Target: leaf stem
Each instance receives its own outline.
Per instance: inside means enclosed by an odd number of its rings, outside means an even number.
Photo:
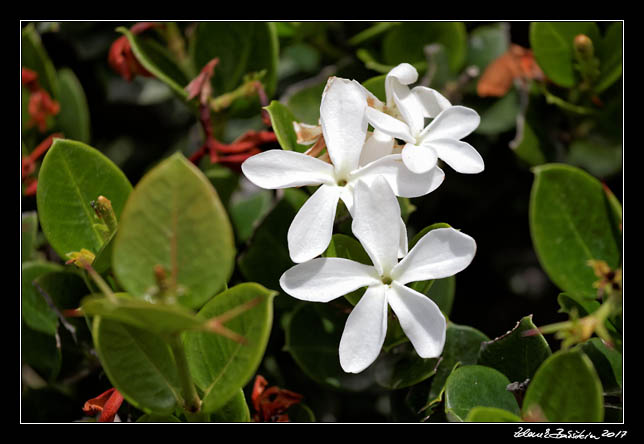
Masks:
[[[197,393],[189,368],[183,344],[179,333],[169,336],[169,342],[175,359],[184,400],[184,407],[188,414],[197,414],[201,407],[201,401]],[[186,415],[190,417],[194,417],[194,415]]]

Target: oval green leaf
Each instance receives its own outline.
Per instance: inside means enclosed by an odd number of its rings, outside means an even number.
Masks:
[[[590,359],[583,353],[579,351],[561,351],[554,354],[543,363],[534,376],[525,394],[522,410],[524,416],[536,416],[552,422],[601,422],[604,415],[602,385]]]
[[[198,308],[224,287],[232,272],[235,254],[234,239],[230,221],[213,187],[203,173],[178,152],[166,159],[146,174],[137,185],[124,209],[112,250],[112,264],[115,275],[129,294],[136,298],[144,298],[145,294],[156,289],[154,269],[159,265],[165,268],[170,287],[177,290],[179,303],[192,308]]]
[[[180,384],[173,356],[169,347],[159,336],[142,329],[112,320],[94,317],[93,332],[94,344],[104,370],[113,385],[123,396],[126,400],[136,407],[147,412],[171,414],[177,406],[181,405]]]
[[[58,319],[56,314],[35,286],[34,282],[38,277],[50,272],[62,271],[63,267],[57,264],[53,263],[38,261],[30,261],[22,263],[21,276],[22,320],[33,330],[50,335],[55,336],[58,324]]]
[[[276,293],[254,283],[242,283],[219,294],[206,304],[199,313],[200,317],[209,319],[250,301],[260,299],[258,304],[225,323],[226,327],[244,337],[246,342],[242,344],[217,334],[198,332],[186,332],[184,342],[190,370],[196,384],[203,392],[203,409],[207,412],[214,412],[226,404],[236,392],[251,379],[260,363],[266,347],[272,326],[273,310],[272,300]]]
[[[58,125],[66,138],[86,143],[90,143],[90,132],[91,128],[89,110],[86,97],[83,89],[78,79],[72,70],[68,68],[62,68],[57,73],[58,76],[60,111],[56,118]]]
[[[551,350],[543,335],[539,333],[527,336],[523,333],[537,331],[537,327],[532,321],[532,314],[521,319],[512,330],[500,337],[482,344],[477,364],[494,368],[500,371],[512,382],[522,382],[532,377],[541,363],[551,355]]]
[[[465,422],[522,422],[522,419],[518,416],[506,410],[494,407],[486,407],[478,406],[471,409],[466,417]]]
[[[586,264],[588,260],[604,260],[612,269],[619,268],[621,260],[621,239],[618,216],[609,202],[601,182],[580,169],[562,164],[547,164],[534,168],[535,178],[532,188],[530,202],[530,229],[535,250],[542,266],[553,282],[564,291],[592,298],[596,297],[596,291],[592,285],[597,279],[591,267]]]
[[[270,116],[273,130],[282,149],[287,150],[301,152],[307,151],[308,147],[297,143],[297,136],[293,124],[296,120],[294,115],[286,106],[279,102],[274,100],[265,108],[268,112]]]
[[[457,368],[449,377],[445,386],[445,410],[450,421],[464,421],[472,409],[477,406],[492,407],[506,410],[514,415],[520,415],[519,407],[513,394],[505,388],[511,382],[500,372],[492,368],[478,365],[468,365]]]
[[[549,80],[562,87],[572,87],[578,82],[574,66],[573,41],[578,34],[584,34],[591,38],[594,43],[598,42],[599,32],[596,24],[592,22],[532,22],[530,26],[530,44],[537,62]]]
[[[102,195],[110,200],[115,213],[118,218],[132,189],[131,184],[121,170],[109,159],[99,151],[80,142],[56,138],[43,160],[38,179],[37,207],[42,230],[50,245],[60,257],[66,259],[66,253],[87,249],[96,254],[104,243],[103,234],[95,227],[100,221],[90,203]]]
[[[231,423],[250,422],[250,412],[242,389],[240,388],[234,396],[223,406],[212,414],[209,421],[219,423]]]

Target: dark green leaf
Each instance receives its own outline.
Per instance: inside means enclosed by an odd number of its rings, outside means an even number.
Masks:
[[[537,327],[532,321],[532,314],[521,319],[513,329],[502,336],[493,340],[482,344],[477,364],[494,368],[500,371],[512,382],[522,382],[532,377],[541,363],[551,355],[550,347],[544,337],[539,333],[525,337],[526,332],[536,331]]]
[[[37,195],[38,213],[42,230],[49,243],[61,258],[67,259],[65,254],[85,248],[96,254],[104,243],[103,234],[95,227],[100,221],[90,203],[102,195],[110,200],[117,218],[120,214],[132,188],[130,183],[121,170],[109,159],[99,151],[83,143],[56,138],[43,160],[38,179],[38,191]]]
[[[609,26],[603,38],[596,48],[596,53],[600,61],[600,73],[599,78],[595,81],[594,90],[596,93],[600,93],[610,86],[620,78],[622,74],[623,46],[623,22],[615,22]]]
[[[185,333],[185,348],[190,369],[196,384],[204,393],[202,400],[204,412],[213,412],[225,405],[237,391],[251,379],[262,359],[271,329],[273,314],[273,297],[277,294],[255,283],[244,283],[236,286],[217,295],[203,307],[198,316],[204,318],[212,318],[243,304],[259,298],[258,304],[225,323],[226,327],[244,337],[246,342],[242,344],[214,333],[190,332]]]
[[[68,68],[63,68],[57,72],[59,88],[59,93],[60,111],[56,118],[60,129],[66,138],[86,143],[90,143],[90,130],[91,128],[89,110],[85,94],[81,84],[72,70]]]
[[[439,358],[424,359],[419,356],[410,343],[405,343],[397,346],[388,352],[381,355],[375,364],[375,372],[376,382],[383,387],[390,389],[399,389],[412,386],[421,382],[434,375],[439,362]]]
[[[37,213],[32,211],[33,212],[28,212],[22,213],[21,226],[21,261],[24,262],[33,258],[36,247],[36,241],[38,229],[38,218]]]
[[[478,406],[471,409],[466,417],[465,422],[522,422],[522,419],[518,416],[504,409],[493,407],[486,407]]]
[[[50,93],[53,99],[57,101],[59,93],[55,68],[42,43],[40,36],[36,30],[34,24],[30,23],[22,29],[21,52],[21,66],[28,68],[34,71],[38,74],[38,84],[43,88]]]
[[[596,297],[596,290],[591,286],[597,279],[587,261],[592,259],[605,261],[612,268],[619,268],[621,260],[621,239],[614,210],[609,204],[601,182],[578,168],[560,164],[548,164],[534,168],[535,180],[532,188],[530,204],[530,226],[533,243],[541,264],[551,280],[565,292],[592,298]]]
[[[450,421],[464,421],[472,409],[477,406],[492,407],[506,410],[514,415],[520,415],[519,407],[513,394],[506,389],[510,381],[500,372],[492,368],[478,365],[468,365],[457,368],[449,377],[445,386],[445,410]]]
[[[304,152],[308,147],[297,143],[297,136],[293,124],[296,119],[292,112],[283,104],[274,100],[270,104],[266,109],[270,116],[273,130],[282,149],[291,151]]]
[[[546,162],[546,158],[537,136],[529,122],[524,122],[523,131],[523,136],[518,146],[514,147],[514,152],[517,156],[519,158],[525,162],[530,166],[535,166],[540,165]]]
[[[313,125],[319,124],[321,96],[326,84],[326,81],[316,85],[310,86],[302,89],[289,96],[286,105],[297,121]]]
[[[179,303],[192,308],[198,308],[225,286],[233,270],[235,251],[233,233],[227,214],[211,184],[201,172],[180,153],[176,153],[162,162],[146,174],[136,186],[124,210],[114,242],[112,258],[114,272],[126,291],[136,298],[142,298],[157,286],[154,270],[159,265],[165,269],[169,285],[177,291]]]
[[[530,46],[539,65],[549,80],[562,87],[573,87],[577,81],[577,77],[574,67],[574,59],[573,40],[579,34],[585,34],[595,42],[599,42],[599,31],[596,24],[592,22],[532,22],[530,26]]]
[[[94,344],[104,370],[113,385],[123,396],[126,400],[136,407],[147,412],[163,413],[167,414],[172,413],[177,406],[181,404],[180,385],[174,359],[168,344],[158,336],[141,329],[119,322],[96,317],[93,326]]]
[[[595,337],[578,346],[591,360],[596,371],[601,381],[605,393],[613,394],[622,392],[622,356],[619,352],[612,348],[607,347],[601,339]]]
[[[478,111],[481,117],[481,122],[475,131],[476,133],[488,136],[502,133],[513,129],[516,125],[516,118],[520,110],[519,96],[514,88],[505,95],[497,100],[486,101],[490,105],[479,107]]]
[[[271,208],[273,197],[273,193],[269,190],[260,189],[256,192],[249,195],[239,196],[231,202],[230,209],[230,213],[231,221],[235,230],[238,242],[243,243],[249,239],[258,225]]]
[[[577,351],[559,351],[550,356],[540,367],[531,381],[525,394],[522,410],[523,416],[542,417],[551,422],[599,422],[603,420],[603,396],[601,382],[593,366],[592,362],[584,353]]]
[[[250,412],[242,389],[239,389],[237,393],[223,406],[211,415],[211,422],[231,423],[250,422]]]
[[[136,422],[151,423],[173,423],[182,422],[178,418],[170,414],[165,415],[161,414],[149,413],[151,414],[145,414],[138,418]]]
[[[50,335],[55,336],[58,324],[58,319],[56,313],[52,310],[47,302],[34,284],[35,280],[44,274],[64,270],[61,266],[53,263],[36,261],[31,261],[22,263],[21,275],[22,313],[22,318],[27,326],[36,331]]]
[[[31,329],[23,322],[21,326],[21,363],[29,365],[39,375],[47,381],[52,383],[57,377],[61,369],[62,361],[62,353],[57,339],[54,335],[47,333],[47,334]]]
[[[477,66],[481,73],[493,61],[505,53],[509,47],[510,43],[509,38],[510,36],[508,24],[502,23],[495,23],[497,24],[479,26],[469,34],[467,60],[467,66]]]

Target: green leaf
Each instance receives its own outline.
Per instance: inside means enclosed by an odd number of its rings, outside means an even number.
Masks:
[[[104,370],[113,385],[129,403],[146,412],[169,414],[182,402],[179,378],[170,347],[160,337],[145,330],[112,320],[96,317],[93,324],[93,335],[95,347]]]
[[[125,293],[116,293],[118,304],[113,303],[102,295],[93,295],[86,298],[82,302],[83,312],[90,316],[96,316],[130,325],[156,334],[167,335],[187,330],[196,330],[204,327],[205,320],[196,316],[191,310],[176,304],[156,304],[143,300],[133,299]]]
[[[53,99],[57,101],[59,93],[55,68],[42,43],[40,36],[36,30],[34,24],[30,23],[22,29],[21,52],[21,66],[28,68],[34,71],[38,74],[38,84],[43,88],[50,93]]]
[[[599,41],[599,31],[597,25],[592,22],[531,22],[530,27],[530,44],[537,62],[549,80],[560,86],[569,88],[574,86],[578,81],[574,66],[574,55],[573,42],[576,35],[584,34],[591,38],[595,44]]]
[[[109,159],[99,151],[83,143],[56,138],[44,159],[40,170],[37,197],[38,213],[42,230],[50,245],[60,257],[66,259],[66,254],[86,248],[96,254],[104,243],[103,236],[95,225],[100,222],[90,204],[101,195],[110,200],[117,219],[120,214],[132,188],[130,183],[121,170]]]
[[[21,224],[21,261],[24,262],[32,259],[35,253],[38,228],[38,217],[35,211],[22,213]]]
[[[346,373],[342,370],[339,359],[339,343],[348,314],[327,304],[301,303],[292,313],[285,328],[285,350],[289,352],[299,367],[309,378],[325,386],[348,391],[362,391],[373,384],[375,365],[371,366],[361,373],[356,374]]]
[[[386,34],[382,42],[384,63],[391,65],[396,65],[403,62],[410,63],[425,61],[424,46],[433,43],[441,43],[447,51],[449,68],[453,73],[457,73],[465,63],[467,52],[467,34],[464,23],[458,22],[403,22]]]
[[[297,143],[297,136],[293,124],[296,120],[296,119],[292,112],[284,105],[277,101],[273,100],[269,106],[265,107],[270,116],[273,130],[282,149],[291,151],[304,152],[308,147]]]
[[[438,366],[439,358],[434,358],[426,359],[419,357],[417,353],[409,342],[396,346],[392,351],[390,351],[381,355],[375,362],[375,377],[378,384],[389,389],[399,389],[412,386],[421,382],[434,375]]]
[[[86,143],[90,143],[90,132],[91,128],[89,110],[85,94],[83,89],[78,79],[72,70],[68,68],[63,68],[57,72],[59,88],[59,93],[60,111],[56,118],[60,129],[66,138]]]
[[[609,26],[603,38],[596,48],[596,53],[600,61],[600,74],[593,88],[596,93],[600,93],[617,81],[622,76],[623,44],[623,22],[615,22]]]
[[[363,82],[363,86],[378,98],[381,102],[386,103],[386,90],[385,86],[386,74],[384,74],[379,76],[373,77]]]
[[[178,291],[178,302],[191,308],[198,308],[224,287],[231,275],[234,264],[235,251],[233,233],[228,216],[211,184],[201,172],[180,153],[176,153],[163,161],[147,173],[135,187],[124,209],[114,243],[112,257],[114,273],[127,292],[136,298],[143,298],[147,292],[156,288],[154,269],[160,264],[166,271],[170,287]]]
[[[150,414],[145,414],[138,418],[136,422],[149,423],[175,423],[182,422],[178,418],[170,414],[165,414],[148,413]]]
[[[319,114],[322,93],[326,85],[326,81],[324,82],[301,89],[289,96],[286,105],[297,121],[313,125],[317,125],[319,122],[320,112]]]
[[[546,421],[555,422],[601,422],[603,418],[603,398],[601,382],[593,366],[592,362],[584,353],[577,351],[560,351],[555,353],[544,362],[538,370],[531,381],[525,394],[522,410],[524,416],[544,416]]]
[[[518,416],[504,409],[493,407],[488,407],[479,406],[471,408],[464,422],[522,422],[522,419]]]
[[[269,190],[261,189],[256,192],[248,196],[244,196],[233,200],[230,206],[230,213],[231,221],[235,230],[237,240],[241,243],[246,242],[252,235],[264,216],[268,213],[271,208],[273,197],[273,193]]]
[[[240,257],[238,263],[240,271],[247,280],[259,283],[270,289],[280,289],[279,280],[280,275],[293,265],[289,255],[287,244],[287,233],[291,222],[299,209],[309,196],[303,191],[298,189],[285,189],[282,197],[271,211],[262,221],[250,240],[248,249]]]
[[[247,342],[242,344],[216,334],[197,332],[186,332],[184,338],[187,359],[195,383],[204,393],[202,398],[204,411],[213,412],[225,405],[237,391],[251,379],[260,363],[266,347],[271,330],[273,315],[273,297],[278,294],[254,283],[242,283],[217,295],[200,310],[199,316],[203,318],[212,318],[245,303],[260,298],[260,303],[225,323],[226,327],[243,336]]]
[[[490,104],[486,106],[477,107],[481,117],[481,122],[475,131],[475,133],[489,136],[502,133],[513,129],[516,125],[516,118],[520,111],[520,101],[516,89],[512,88],[506,95],[499,99],[486,100],[485,102]]]
[[[41,376],[49,382],[54,382],[60,372],[62,363],[62,352],[57,339],[54,335],[29,328],[24,321],[21,326],[21,335],[20,339],[21,347],[21,363],[27,364],[32,368]]]
[[[596,371],[602,383],[604,393],[615,394],[621,393],[622,389],[622,356],[619,352],[612,348],[607,347],[601,339],[595,337],[578,346],[591,360]]]
[[[199,22],[194,31],[192,43],[190,49],[195,67],[200,69],[217,56],[220,60],[215,68],[215,74],[212,79],[215,96],[228,92],[240,85],[245,74],[262,71],[266,72],[263,82],[268,96],[272,95],[276,87],[278,56],[279,49],[277,35],[274,24],[266,22],[238,22],[217,21],[213,22]]]
[[[546,157],[540,144],[539,139],[529,123],[524,121],[523,133],[523,137],[519,144],[516,148],[513,148],[514,152],[517,156],[519,158],[525,162],[530,166],[535,166],[540,165],[546,162]]]
[[[21,276],[22,318],[26,325],[36,331],[50,335],[55,336],[58,324],[58,319],[56,314],[50,307],[47,302],[34,285],[34,281],[40,276],[49,273],[64,270],[60,265],[53,263],[37,261],[22,262]]]
[[[242,389],[240,388],[234,396],[223,406],[212,414],[210,418],[211,422],[228,423],[250,422],[250,412]]]
[[[465,420],[472,409],[478,406],[493,407],[505,410],[515,415],[520,415],[519,407],[513,394],[505,388],[511,383],[505,375],[492,368],[478,365],[468,365],[457,368],[449,377],[445,386],[445,410],[449,420],[455,422]]]
[[[525,332],[538,330],[536,326],[532,321],[532,314],[521,319],[512,330],[500,337],[482,344],[477,364],[494,368],[502,373],[512,382],[522,382],[532,377],[542,362],[550,356],[552,352],[546,340],[540,333],[524,337]]]
[[[530,227],[533,244],[541,264],[552,281],[565,292],[591,298],[596,298],[596,290],[591,286],[597,279],[587,261],[591,259],[605,261],[612,269],[619,268],[621,260],[621,237],[618,226],[618,216],[609,203],[601,182],[578,168],[560,164],[548,164],[534,168],[535,178],[532,188],[530,202]]]
[[[132,34],[128,28],[120,27],[116,30],[126,36],[131,46],[133,52],[136,58],[141,64],[145,68],[157,78],[162,81],[172,89],[178,95],[185,100],[189,94],[184,88],[190,81],[176,62],[169,54],[166,49],[153,40],[143,36],[139,36]]]
[[[596,177],[609,177],[622,171],[622,157],[623,153],[621,140],[612,142],[595,136],[594,138],[579,139],[572,142],[569,147],[568,157],[566,163],[580,167],[586,170]]]

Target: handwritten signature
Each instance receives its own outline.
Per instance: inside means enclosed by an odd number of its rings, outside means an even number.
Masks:
[[[541,438],[564,439],[589,439],[612,438],[622,438],[626,435],[627,431],[623,430],[616,432],[612,432],[608,430],[603,430],[599,436],[592,432],[584,430],[566,430],[562,428],[558,428],[552,431],[548,428],[543,431],[533,431],[529,428],[518,427],[520,428],[514,433],[514,438]]]

